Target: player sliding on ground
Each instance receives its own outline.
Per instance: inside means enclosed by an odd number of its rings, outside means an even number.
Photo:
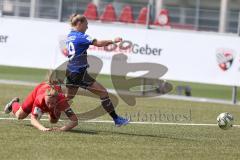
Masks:
[[[36,128],[42,131],[66,131],[70,130],[76,126],[78,125],[78,119],[74,112],[73,112],[65,98],[64,94],[62,94],[61,89],[59,86],[51,86],[44,82],[34,88],[34,90],[30,93],[22,104],[21,106],[19,103],[19,98],[15,98],[11,101],[5,106],[4,111],[7,114],[11,112],[16,116],[18,120],[19,120],[26,118],[31,112],[31,124]],[[49,119],[50,123],[57,123],[60,117],[61,113],[61,111],[65,112],[65,113],[70,120],[70,122],[64,126],[60,128],[47,128],[42,125],[39,121],[43,113],[48,113],[49,115]]]
[[[88,74],[87,69],[89,66],[87,59],[87,50],[91,44],[98,47],[102,47],[107,46],[111,44],[117,43],[122,41],[122,38],[118,37],[113,40],[101,40],[93,39],[85,33],[88,27],[88,22],[85,16],[77,14],[73,14],[70,21],[72,28],[71,32],[68,35],[67,43],[69,55],[69,60],[66,71],[67,83],[66,88],[67,86],[67,93],[66,95],[69,100],[75,97],[79,87],[86,89],[95,94],[98,95],[101,100],[101,103],[104,109],[107,111],[114,121],[116,126],[120,126],[128,124],[129,120],[122,117],[116,114],[113,104],[109,96],[107,91],[104,87]]]

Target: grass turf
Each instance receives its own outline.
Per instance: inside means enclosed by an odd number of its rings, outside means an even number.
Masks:
[[[174,88],[172,92],[169,94],[177,94],[176,86],[190,86],[192,90],[192,96],[198,97],[213,98],[229,100],[231,100],[232,92],[232,88],[229,86],[212,85],[208,84],[191,83],[185,82],[169,81],[173,84]],[[40,82],[46,79],[48,72],[48,70],[40,69],[26,68],[20,67],[0,66],[0,79],[13,80],[18,80],[34,82]],[[111,77],[107,75],[98,75],[97,80],[107,88],[114,88],[112,84]],[[239,95],[240,94],[240,90],[238,90],[237,94]]]
[[[29,121],[24,121],[0,120],[0,141],[1,147],[0,151],[1,159],[25,159],[61,159],[117,159],[157,159],[192,159],[239,159],[240,149],[240,138],[239,133],[240,129],[235,127],[226,131],[220,129],[216,126],[193,126],[159,125],[133,124],[119,128],[114,127],[113,124],[99,123],[86,123],[80,122],[79,126],[70,132],[61,133],[59,132],[52,132],[42,133],[31,126]],[[130,107],[120,99],[119,105],[117,111],[120,115],[131,117],[133,121],[137,121],[183,123],[216,123],[216,118],[219,113],[224,112],[229,112],[233,114],[235,119],[235,124],[240,124],[239,115],[239,106],[189,102],[181,101],[146,98],[138,98],[135,106]],[[33,87],[13,85],[0,85],[0,105],[3,106],[14,96],[19,96],[23,99]],[[96,107],[100,102],[87,97],[77,96],[72,105],[75,112],[83,112]],[[105,120],[110,120],[109,116],[105,115],[98,119]],[[9,115],[0,114],[0,117],[13,117]],[[42,122],[47,126],[53,126],[46,122]],[[159,119],[160,115],[165,115],[165,118]],[[176,118],[176,115],[182,115],[182,118]],[[59,122],[58,126],[62,125],[66,122]],[[157,118],[152,117],[155,113]],[[183,118],[184,116],[189,118]]]

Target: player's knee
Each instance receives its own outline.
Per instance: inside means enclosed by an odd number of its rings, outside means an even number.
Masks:
[[[25,118],[26,116],[22,114],[17,114],[16,116],[17,120],[21,120]]]
[[[28,115],[28,113],[26,113],[21,109],[23,108],[19,108],[19,110],[15,113],[14,114],[18,120],[20,120],[25,119]]]
[[[108,97],[108,93],[106,89],[105,89],[101,91],[100,96],[101,99],[107,97]]]
[[[20,116],[16,116],[17,120],[21,120],[22,118]]]

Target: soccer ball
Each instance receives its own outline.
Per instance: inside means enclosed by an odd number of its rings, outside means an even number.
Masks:
[[[234,118],[233,117],[230,113],[224,112],[226,113],[221,113],[217,118],[217,123],[220,128],[226,130],[232,127],[233,125]]]

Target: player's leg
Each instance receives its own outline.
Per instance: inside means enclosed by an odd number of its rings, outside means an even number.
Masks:
[[[10,114],[8,113],[12,112],[12,106],[14,102],[19,102],[19,98],[18,97],[14,97],[16,98],[13,98],[10,102],[5,105],[4,110],[5,114]]]
[[[91,84],[91,85],[86,88],[87,89],[93,93],[99,96],[101,100],[102,99],[106,99],[104,98],[109,96],[107,91],[106,88],[102,86],[99,82],[95,81]]]
[[[107,91],[101,84],[96,81],[92,84],[93,85],[87,87],[86,89],[87,89],[91,92],[97,95],[98,95],[101,100],[101,103],[104,109],[110,114],[112,118],[117,118],[117,114],[115,112],[114,107],[110,99]]]
[[[102,102],[101,102],[103,107],[109,114],[113,119],[117,127],[118,126],[119,126],[127,124],[130,121],[117,115],[114,109],[114,107],[108,95],[108,93],[107,91],[100,83],[96,82],[96,80],[90,76],[86,70],[85,71],[78,73],[72,73],[68,71],[66,72],[67,80],[67,89],[66,98],[69,100],[73,98],[76,94],[78,90],[78,87],[81,87],[87,89],[93,93],[99,96]]]
[[[109,97],[107,90],[99,83],[95,80],[89,75],[86,72],[85,77],[85,82],[89,83],[87,84],[89,85],[85,88],[87,89],[93,93],[99,96],[101,100],[101,103],[103,107],[109,114],[113,119],[115,123],[116,127],[117,126],[125,125],[129,123],[129,120],[117,115],[114,108],[113,104],[110,98]]]
[[[78,87],[74,87],[67,85],[66,88],[66,94],[65,95],[67,100],[70,100],[74,98],[78,91]]]
[[[16,118],[20,120],[20,119],[24,119],[25,118],[31,113],[35,98],[37,94],[39,88],[43,85],[45,85],[45,83],[42,83],[38,85],[32,90],[34,91],[30,92],[23,102],[21,106],[19,103],[14,103],[13,106],[13,113],[16,117]]]
[[[20,104],[16,102],[13,104],[13,111],[12,111],[14,115],[15,115],[18,120],[20,120],[26,118],[29,114],[30,113],[26,113],[22,108],[22,106],[20,106]]]
[[[79,84],[81,80],[78,73],[75,73],[69,72],[67,69],[66,74],[67,79],[66,82],[66,95],[65,95],[68,101],[69,100],[70,100],[74,98],[78,91],[79,85]]]
[[[34,98],[33,94],[36,94],[33,92],[31,92],[23,102],[21,106],[19,103],[13,103],[13,113],[16,117],[17,118],[20,120],[20,119],[24,119],[25,118],[31,113],[35,98]]]
[[[13,113],[19,120],[22,119],[26,118],[31,112],[32,110],[35,99],[36,93],[37,95],[37,89],[35,89],[39,87],[35,87],[35,88],[26,98],[23,102],[21,106],[19,103],[14,103],[13,106]]]
[[[27,117],[28,115],[28,114],[24,112],[21,106],[18,102],[19,102],[19,98],[17,97],[15,98],[14,98],[5,106],[4,111],[6,114],[11,113],[9,112],[13,112],[13,113],[16,117],[18,119],[23,119]]]

